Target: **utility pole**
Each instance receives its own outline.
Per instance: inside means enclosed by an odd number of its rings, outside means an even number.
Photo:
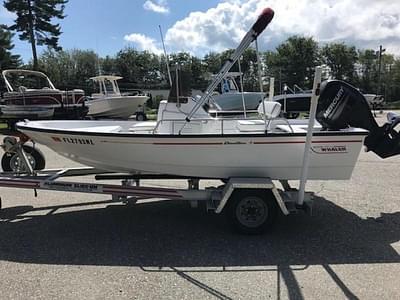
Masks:
[[[381,68],[382,52],[383,54],[386,50],[385,48],[384,50],[381,44],[380,46],[378,55],[378,82],[377,91],[377,95],[379,95],[381,90]]]

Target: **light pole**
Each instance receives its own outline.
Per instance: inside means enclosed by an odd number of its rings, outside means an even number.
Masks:
[[[385,48],[384,50],[381,44],[380,46],[378,55],[378,78],[377,95],[381,94],[380,93],[381,85],[381,68],[382,52],[383,54],[386,50]]]

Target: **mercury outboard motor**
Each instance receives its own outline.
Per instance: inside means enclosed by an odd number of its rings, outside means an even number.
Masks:
[[[337,130],[349,127],[363,128],[370,132],[363,142],[368,151],[373,151],[382,158],[386,158],[395,155],[400,154],[400,128],[396,129],[400,122],[400,116],[393,113],[388,113],[388,122],[380,127],[375,120],[371,112],[368,104],[365,98],[356,88],[345,82],[337,80],[330,80],[322,82],[320,90],[320,96],[318,105],[316,118],[323,127],[324,130]]]

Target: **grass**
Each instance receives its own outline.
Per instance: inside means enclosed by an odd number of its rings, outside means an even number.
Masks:
[[[149,121],[150,120],[154,120],[152,121],[157,120],[157,114],[146,114],[146,115]]]

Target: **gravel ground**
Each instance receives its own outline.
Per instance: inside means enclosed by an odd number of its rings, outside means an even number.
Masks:
[[[301,213],[280,218],[272,230],[263,236],[244,236],[231,233],[224,218],[200,209],[192,209],[185,203],[170,201],[153,201],[131,206],[111,202],[109,196],[40,191],[36,199],[32,191],[0,188],[3,205],[0,220],[0,299],[261,299],[400,299],[400,156],[383,160],[370,153],[362,152],[350,181],[309,182],[307,189],[317,193],[312,217]],[[41,146],[45,154],[48,168],[78,166]],[[180,181],[165,181],[152,183],[158,186],[182,186]],[[211,181],[204,184],[220,184]]]

